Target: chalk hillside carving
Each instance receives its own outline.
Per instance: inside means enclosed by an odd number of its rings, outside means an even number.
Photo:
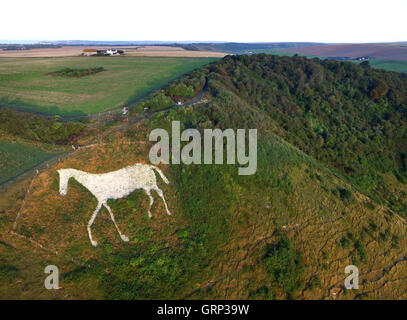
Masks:
[[[62,169],[58,170],[60,178],[59,189],[60,194],[64,196],[67,194],[68,184],[69,179],[73,178],[90,191],[98,201],[97,206],[90,219],[87,228],[90,241],[93,246],[99,245],[92,237],[91,227],[103,205],[107,209],[116,228],[120,236],[123,241],[129,241],[128,237],[122,234],[117,225],[111,208],[107,204],[108,199],[119,199],[127,196],[137,189],[143,189],[150,198],[150,203],[148,211],[149,217],[152,217],[150,210],[154,200],[151,194],[151,190],[156,191],[163,201],[168,215],[170,215],[162,190],[157,186],[155,174],[153,170],[157,171],[165,183],[169,184],[168,180],[160,169],[152,165],[140,164],[126,167],[119,170],[102,174],[95,174],[73,169]]]

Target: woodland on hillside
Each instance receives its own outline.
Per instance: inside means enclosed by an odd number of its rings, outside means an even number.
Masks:
[[[300,56],[286,57],[264,54],[227,56],[220,61],[194,71],[180,82],[173,82],[153,98],[163,100],[171,96],[170,92],[183,83],[188,88],[198,91],[202,89],[205,77],[209,78],[209,90],[218,102],[219,107],[214,102],[211,109],[213,122],[217,124],[223,115],[237,109],[243,114],[247,112],[270,119],[261,123],[306,153],[345,174],[355,185],[378,201],[388,202],[393,209],[400,211],[407,215],[407,202],[403,191],[393,192],[387,188],[383,174],[390,174],[395,176],[401,185],[407,182],[407,74],[373,69],[367,61],[359,64],[329,60],[309,59]],[[234,122],[225,122],[224,126],[233,126]]]

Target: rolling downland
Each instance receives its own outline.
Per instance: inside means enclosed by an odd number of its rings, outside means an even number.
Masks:
[[[69,298],[154,299],[399,299],[406,298],[407,275],[406,238],[407,195],[406,136],[407,77],[399,73],[375,70],[366,63],[362,64],[260,54],[249,56],[228,56],[219,61],[197,69],[153,94],[130,111],[130,118],[139,116],[147,106],[150,111],[165,109],[176,101],[187,101],[208,85],[204,99],[195,104],[154,114],[140,122],[132,123],[104,137],[91,148],[85,148],[38,174],[25,197],[30,178],[5,190],[0,209],[0,298]],[[159,165],[171,183],[167,186],[158,178],[173,216],[166,216],[163,204],[155,194],[152,220],[147,217],[148,197],[138,190],[126,198],[109,202],[122,232],[131,238],[129,243],[121,242],[106,210],[100,213],[94,225],[93,234],[101,245],[95,249],[88,241],[86,226],[97,200],[77,182],[71,180],[67,196],[59,196],[57,168],[74,168],[97,173],[112,171],[138,162],[147,163],[151,144],[147,139],[153,128],[170,129],[173,120],[181,121],[181,129],[196,128],[202,132],[207,128],[258,129],[258,170],[253,176],[238,176],[238,165]],[[43,288],[43,269],[48,264],[58,265],[61,271],[61,290],[50,292]],[[348,290],[344,288],[345,267],[352,264],[359,268],[359,290]],[[18,211],[19,215],[14,233],[10,233]]]

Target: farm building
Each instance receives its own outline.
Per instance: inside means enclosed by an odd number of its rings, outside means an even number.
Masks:
[[[88,56],[90,56],[98,54],[98,50],[94,49],[84,49],[83,51],[83,55]]]
[[[98,55],[120,55],[120,51],[119,53],[118,50],[114,49],[105,49],[101,50],[93,49],[84,49],[83,51],[83,55],[87,56]]]

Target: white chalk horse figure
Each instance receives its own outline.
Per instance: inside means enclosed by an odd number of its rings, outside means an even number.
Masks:
[[[153,170],[157,171],[165,183],[170,183],[161,170],[155,166],[143,164],[134,164],[136,165],[126,167],[119,170],[102,174],[94,174],[74,169],[62,169],[58,170],[60,178],[59,190],[60,194],[64,196],[67,194],[68,182],[71,177],[73,178],[90,191],[96,198],[98,202],[97,206],[88,224],[87,228],[90,240],[93,246],[97,246],[97,242],[92,239],[91,227],[97,216],[102,206],[106,208],[110,214],[112,220],[120,236],[123,241],[129,241],[128,237],[122,234],[117,225],[111,208],[107,204],[108,199],[119,199],[127,196],[137,189],[144,189],[150,200],[150,205],[148,211],[149,217],[152,217],[150,210],[154,200],[151,194],[151,190],[156,191],[163,201],[168,215],[170,215],[162,190],[157,186],[156,177]]]

